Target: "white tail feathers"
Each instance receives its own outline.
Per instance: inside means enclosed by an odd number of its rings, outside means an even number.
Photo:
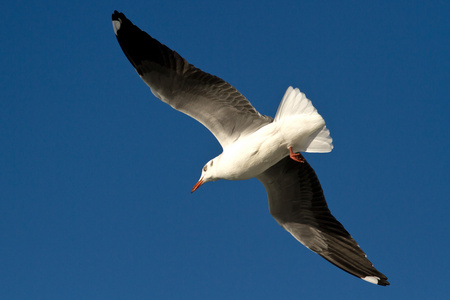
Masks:
[[[315,108],[312,104],[310,100],[306,98],[305,94],[301,92],[298,88],[293,89],[290,85],[287,90],[279,106],[276,114],[274,120],[276,122],[285,118],[296,115],[316,115],[322,118]],[[329,130],[324,125],[323,127],[306,148],[305,152],[311,152],[322,153],[329,152],[333,149],[332,140]],[[303,126],[299,123],[299,127]]]
[[[328,130],[325,125],[323,128],[310,144],[305,151],[306,152],[319,153],[324,153],[331,152],[333,148],[332,139],[329,130]]]
[[[281,101],[275,116],[275,122],[283,118],[294,115],[302,114],[311,115],[315,113],[317,114],[317,111],[312,104],[310,100],[306,98],[305,94],[303,93],[297,88],[293,89],[290,85],[286,91]]]

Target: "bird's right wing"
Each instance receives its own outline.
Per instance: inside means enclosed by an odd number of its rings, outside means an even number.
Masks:
[[[378,271],[368,259],[366,255],[340,222],[336,220],[329,210],[319,181],[314,171],[308,162],[300,163],[286,157],[257,177],[265,186],[268,196],[270,213],[282,227],[292,234],[298,241],[336,266],[353,275],[369,282],[380,285],[389,285],[386,276]]]
[[[194,118],[210,130],[224,148],[238,139],[253,132],[271,122],[273,118],[259,114],[246,98],[231,85],[218,77],[206,73],[190,64],[176,52],[159,42],[133,24],[124,14],[115,11],[112,17],[114,30],[119,43],[123,51],[142,79],[149,86],[156,97],[180,111]]]

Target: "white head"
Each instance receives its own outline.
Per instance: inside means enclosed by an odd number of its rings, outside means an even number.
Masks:
[[[214,158],[204,165],[201,176],[199,180],[194,186],[191,191],[191,194],[203,184],[210,181],[215,181],[220,179],[216,177],[216,170],[217,162],[216,165],[217,159],[218,158]]]

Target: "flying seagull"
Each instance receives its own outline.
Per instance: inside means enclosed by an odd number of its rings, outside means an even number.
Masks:
[[[141,78],[146,83],[157,98],[200,122],[212,132],[223,148],[223,152],[205,164],[199,180],[192,189],[191,194],[204,183],[221,179],[234,180],[242,180],[255,177],[262,182],[267,191],[270,213],[278,223],[303,245],[343,270],[353,275],[371,283],[385,286],[389,284],[386,276],[378,271],[368,259],[366,255],[340,222],[335,219],[328,209],[320,183],[313,169],[300,152],[311,152],[322,153],[329,152],[333,149],[332,140],[324,120],[304,94],[297,89],[289,87],[284,95],[274,118],[259,114],[246,98],[232,86],[220,78],[206,73],[190,64],[176,52],[156,40],[133,24],[124,14],[114,11],[112,21],[115,34],[123,51]]]

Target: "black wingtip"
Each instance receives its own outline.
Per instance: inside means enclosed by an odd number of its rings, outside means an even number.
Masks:
[[[132,23],[124,14],[116,11],[112,15],[112,21],[114,32],[121,47],[126,56],[138,73],[138,74],[142,76],[142,71],[140,67],[144,60],[169,68],[175,68],[176,64],[174,61],[179,58],[183,63],[183,59],[179,57],[179,55],[153,38],[148,34]]]
[[[118,35],[118,31],[124,27],[129,28],[130,28],[134,26],[130,20],[122,13],[115,10],[113,14],[112,15],[112,21],[114,29],[116,36]]]
[[[116,10],[114,10],[114,13],[112,15],[112,20],[119,20],[119,18],[125,18],[125,15],[122,13],[120,13]]]
[[[383,279],[381,279],[378,281],[378,285],[383,286],[388,286],[391,284],[387,281],[387,277],[386,279],[381,278]]]
[[[127,20],[124,14],[119,12],[115,10],[113,14],[112,15],[112,22],[114,30],[115,35],[118,36],[118,31],[121,29],[123,22]]]
[[[387,277],[383,274],[378,272],[378,274],[376,275],[368,275],[370,276],[360,277],[360,278],[370,283],[382,286],[387,286],[391,284],[387,281]]]

